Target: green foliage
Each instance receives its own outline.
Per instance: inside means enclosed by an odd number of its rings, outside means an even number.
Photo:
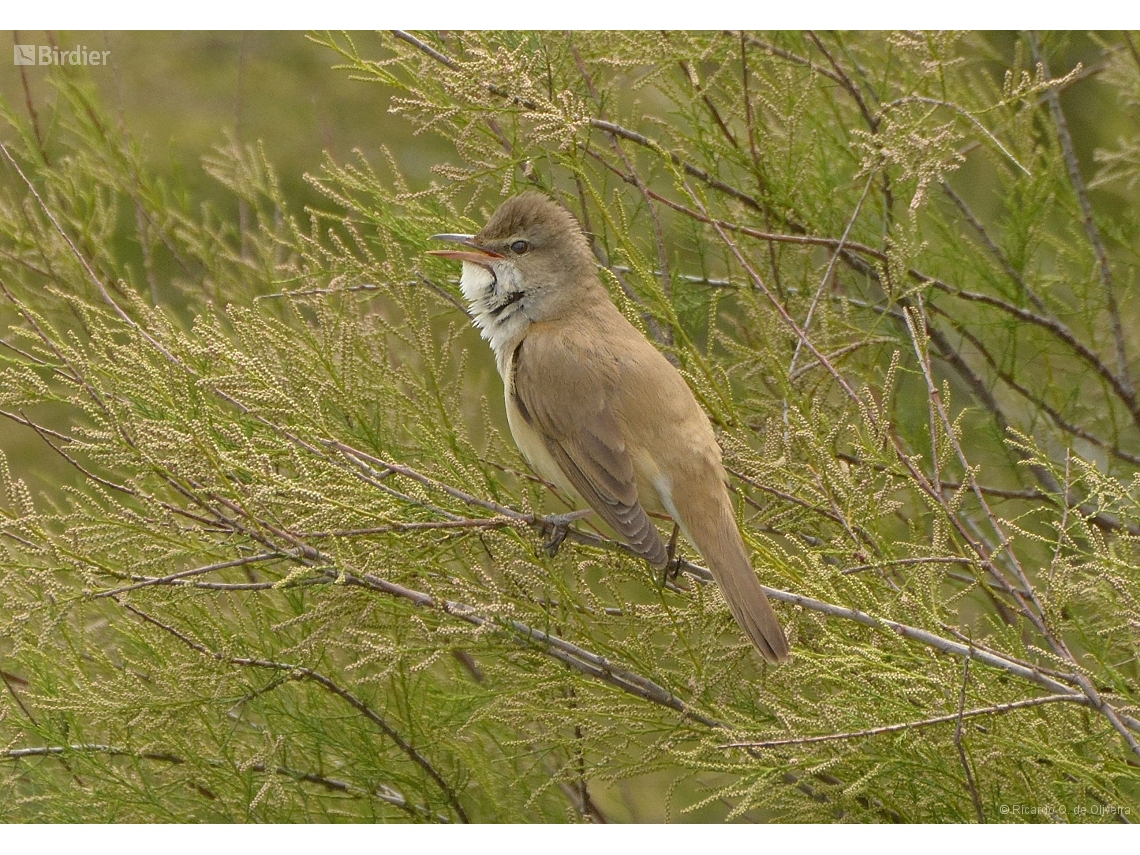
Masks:
[[[159,176],[73,68],[56,71],[51,144],[9,103],[0,214],[1,412],[67,460],[75,480],[38,497],[4,465],[0,529],[0,819],[60,821],[546,821],[644,818],[887,821],[1040,820],[1029,805],[1078,821],[1109,821],[1140,812],[1140,493],[1140,407],[1136,395],[1136,201],[1140,57],[1128,35],[1096,44],[1091,66],[1062,68],[1064,38],[965,34],[451,33],[444,35],[312,36],[354,78],[395,88],[390,112],[455,147],[429,188],[413,188],[389,162],[328,160],[309,180],[325,205],[297,208],[261,148],[225,141],[202,164],[244,211],[238,225]],[[492,357],[464,315],[453,264],[423,255],[432,232],[475,230],[503,197],[533,184],[561,199],[582,218],[616,302],[681,368],[718,428],[754,562],[788,628],[795,660],[776,669],[760,663],[700,566],[665,584],[586,518],[553,558],[542,549],[549,514],[567,506],[529,472],[507,433]],[[1088,180],[1066,118],[1069,94],[1090,91],[1129,135],[1098,150],[1099,173]]]

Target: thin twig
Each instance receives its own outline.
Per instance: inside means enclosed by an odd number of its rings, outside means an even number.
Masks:
[[[94,599],[111,597],[115,598],[120,594],[155,585],[163,585],[181,581],[185,579],[224,569],[283,558],[282,553],[274,552],[268,552],[203,566],[157,578],[151,578],[117,588],[94,593],[90,596]]]
[[[127,325],[172,361],[178,362],[176,357],[128,315],[111,296],[106,287],[89,263],[85,255],[80,251],[41,197],[34,185],[27,177],[4,144],[0,142],[0,151],[16,171],[46,216],[69,247],[109,306]]]
[[[929,556],[927,557],[920,557],[884,560],[869,564],[865,564],[847,568],[841,571],[845,575],[857,573],[869,570],[880,570],[887,567],[915,565],[938,564],[962,564],[970,566],[976,565],[976,559],[956,556]]]
[[[862,95],[861,91],[845,72],[816,34],[808,30],[808,36],[828,61],[835,73],[833,79],[837,80],[845,91],[852,97],[869,128],[873,133],[877,131],[880,120],[878,116],[872,112]]]
[[[948,320],[959,334],[972,345],[989,365],[994,374],[1007,386],[1047,415],[1052,422],[1061,430],[1105,450],[1119,459],[1134,465],[1140,465],[1140,456],[1125,451],[1112,443],[1069,421],[1054,407],[1042,398],[1036,395],[1018,381],[1013,373],[1004,369],[982,341],[965,325],[946,312],[931,304],[930,309]]]
[[[964,709],[971,657],[967,656],[964,662],[963,671],[963,678],[961,686],[958,712],[953,740],[961,763],[965,772],[967,785],[975,810],[977,818],[979,824],[985,824],[985,817],[975,778],[966,754],[962,738]]]
[[[1040,314],[1046,314],[1047,310],[1043,300],[1028,284],[1019,270],[1014,267],[1007,254],[992,239],[984,226],[977,218],[967,204],[951,187],[947,181],[943,180],[940,185],[944,192],[952,201],[978,235],[984,245],[1006,274],[1029,299]]]
[[[19,696],[13,683],[18,679],[6,672],[0,669],[0,680],[2,680],[7,690],[19,708],[32,724],[35,728],[39,726],[36,718],[23,702]]]
[[[21,63],[20,68],[21,81],[25,97],[25,105],[29,114],[38,151],[45,164],[49,163],[42,133],[40,129],[38,113],[35,107],[27,74],[25,64]],[[20,38],[18,33],[13,31],[13,45],[20,45]]]
[[[343,700],[367,718],[389,737],[405,755],[425,771],[441,790],[460,818],[466,824],[469,819],[455,791],[428,760],[381,716],[362,700],[324,675],[308,667],[247,657],[233,657],[212,650],[190,638],[175,628],[142,611],[128,603],[115,598],[117,603],[143,620],[175,637],[197,652],[218,661],[244,667],[263,668],[290,674],[293,678],[312,681]]]
[[[738,35],[748,44],[754,46],[767,53],[804,67],[837,83],[843,84],[842,78],[832,70],[817,64],[807,58],[778,47],[770,43],[761,40],[750,34],[739,31]]]
[[[1123,387],[1134,396],[1134,388],[1131,380],[1126,347],[1126,341],[1115,291],[1114,277],[1102,235],[1096,222],[1087,187],[1081,174],[1080,167],[1059,96],[1054,87],[1048,87],[1045,95],[1057,132],[1057,136],[1072,185],[1083,216],[1083,225],[1098,262],[1098,270],[1115,341],[1118,373]],[[1051,76],[1047,59],[1034,32],[1029,32],[1028,37],[1034,58],[1046,80]]]
[[[403,794],[389,785],[379,784],[373,789],[358,786],[345,781],[284,766],[268,767],[265,763],[258,762],[251,765],[243,765],[241,770],[263,773],[270,769],[276,774],[301,782],[317,784],[332,792],[343,792],[351,795],[375,798],[420,817],[431,817],[436,821],[446,823],[450,821],[446,816],[437,814],[433,816],[425,806],[412,805]],[[117,746],[94,743],[83,743],[63,746],[41,746],[11,749],[0,751],[0,759],[17,760],[34,757],[60,757],[69,754],[101,754],[114,757],[126,757],[182,765],[188,761],[172,752],[146,751],[140,752]],[[216,767],[225,767],[231,765],[222,760],[206,759],[204,764]]]
[[[817,289],[810,304],[803,325],[805,331],[810,329],[814,314],[821,297],[826,289],[832,282],[831,278],[837,261],[844,249],[850,233],[861,211],[874,179],[874,171],[868,177],[862,193],[833,252]],[[796,368],[796,363],[802,348],[803,339],[797,339],[788,371],[789,376],[794,376]]]
[[[1087,706],[1089,701],[1080,695],[1063,693],[967,710],[960,710],[950,714],[914,721],[876,727],[858,731],[774,740],[734,742],[717,746],[723,748],[743,748],[764,749],[858,739],[952,722],[959,722],[964,719],[996,714],[1058,702],[1069,702]]]
[[[1089,365],[1105,380],[1128,409],[1135,423],[1140,427],[1140,407],[1135,394],[1126,381],[1114,372],[1060,320],[1033,312],[991,295],[970,291],[952,286],[935,278],[910,270],[909,275],[915,280],[932,286],[956,298],[997,308],[1011,316],[1047,330],[1070,347],[1074,353]]]

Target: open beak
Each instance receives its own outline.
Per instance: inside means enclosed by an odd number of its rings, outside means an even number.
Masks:
[[[505,258],[500,254],[481,247],[474,242],[474,236],[465,234],[438,234],[432,236],[431,240],[441,240],[460,244],[467,249],[447,250],[430,250],[427,254],[449,259],[468,262],[490,269],[490,260]]]

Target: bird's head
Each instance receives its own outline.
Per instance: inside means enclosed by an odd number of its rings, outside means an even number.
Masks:
[[[472,308],[477,323],[486,333],[495,326],[517,316],[535,322],[563,316],[573,309],[582,290],[599,287],[591,251],[579,223],[569,211],[541,193],[530,191],[503,202],[478,234],[439,234],[433,238],[459,244],[461,248],[430,251],[430,254],[463,262],[462,290]]]

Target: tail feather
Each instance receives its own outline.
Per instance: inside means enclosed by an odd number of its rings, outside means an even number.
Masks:
[[[747,560],[742,566],[738,564],[722,564],[708,557],[709,566],[726,599],[735,619],[764,658],[770,662],[777,663],[787,661],[791,656],[786,638],[778,619]]]
[[[694,503],[691,498],[678,495],[672,497],[677,507],[679,521],[686,536],[702,554],[723,594],[735,619],[762,656],[769,662],[780,663],[790,659],[788,643],[775,613],[751,566],[748,554],[732,514],[730,502],[726,490],[722,501],[710,502],[708,496],[702,497],[703,501]]]

